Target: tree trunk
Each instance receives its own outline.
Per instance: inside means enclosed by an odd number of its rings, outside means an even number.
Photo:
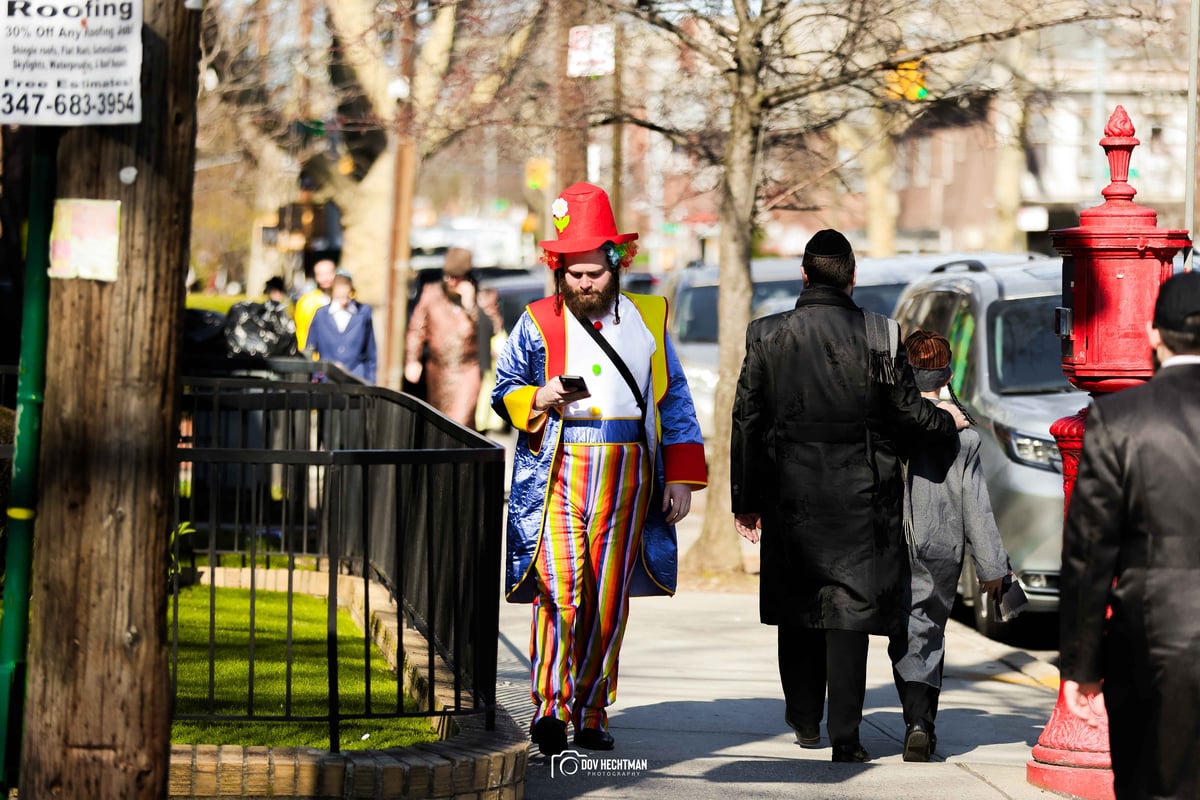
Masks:
[[[568,77],[567,71],[569,29],[574,26],[584,25],[586,20],[586,5],[583,0],[563,0],[555,5],[558,31],[556,60],[558,73],[557,96],[558,131],[555,147],[555,173],[556,183],[553,187],[554,196],[576,182],[588,180],[588,130],[587,113],[584,103],[580,77]]]
[[[1024,137],[1027,120],[1026,110],[1029,92],[1023,78],[1028,72],[1029,54],[1023,38],[1018,38],[1006,43],[1007,63],[1012,78],[993,100],[992,117],[996,141],[996,155],[994,169],[994,194],[995,212],[989,236],[989,248],[1003,252],[1026,250],[1027,246],[1027,235],[1018,229],[1017,218],[1022,203],[1021,180],[1026,171]]]
[[[998,93],[994,108],[996,151],[993,186],[995,210],[990,231],[989,248],[1002,252],[1012,252],[1026,249],[1026,235],[1018,229],[1017,218],[1022,203],[1020,182],[1025,170],[1025,156],[1022,138],[1022,130],[1024,123],[1025,105],[1022,98],[1009,89]]]
[[[79,279],[52,281],[42,447],[42,493],[35,531],[29,669],[20,789],[22,798],[164,798],[167,793],[170,717],[167,647],[167,549],[175,474],[174,448],[178,437],[178,363],[190,227],[195,144],[195,106],[200,16],[176,1],[148,0],[145,5],[142,77],[143,119],[139,125],[69,128],[60,141],[58,197],[121,200],[118,281],[110,283]],[[138,169],[132,184],[121,183],[117,173],[128,166]]]
[[[861,156],[865,181],[866,223],[869,256],[876,257],[893,256],[896,251],[896,236],[898,209],[898,201],[892,184],[895,170],[895,142],[889,123],[889,114],[882,109],[877,108],[872,111],[871,121],[872,125],[866,136],[866,146]]]
[[[357,299],[373,307],[381,316],[387,305],[387,272],[390,244],[390,234],[393,223],[395,168],[395,148],[390,148],[375,160],[361,182],[356,184],[347,182],[348,189],[334,193],[332,198],[342,212],[343,249],[339,266],[352,273]],[[376,329],[377,347],[383,348],[383,329]]]
[[[752,250],[752,230],[746,221],[753,220],[756,189],[755,150],[762,118],[746,101],[738,101],[732,109],[720,214],[721,233],[719,242],[720,290],[718,305],[719,349],[719,378],[714,397],[714,435],[710,443],[709,482],[704,523],[700,536],[684,557],[683,568],[702,573],[742,571],[741,541],[734,530],[731,510],[729,453],[732,405],[745,350],[745,332],[750,320],[752,286],[749,266]]]

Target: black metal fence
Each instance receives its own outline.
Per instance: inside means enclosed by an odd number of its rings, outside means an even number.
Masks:
[[[273,359],[269,367],[234,377],[217,375],[184,377],[181,414],[180,466],[172,547],[172,589],[177,590],[193,569],[206,579],[210,596],[208,699],[202,710],[176,714],[177,719],[329,722],[330,749],[339,750],[342,720],[483,712],[489,729],[494,723],[504,459],[503,447],[452,422],[411,396],[364,384],[325,364]],[[244,705],[236,709],[217,701],[219,678],[212,662],[219,648],[215,576],[232,568],[250,589],[251,620],[261,588],[269,584],[288,593],[285,704],[264,713],[256,698],[256,670],[255,625],[243,637],[249,677]],[[370,655],[373,645],[369,624],[363,637],[366,698],[342,697],[339,682],[337,607],[345,602],[345,575],[361,580],[362,617],[372,619],[370,582],[385,586],[403,625],[421,632],[428,643],[416,664],[399,636],[396,663],[418,673],[427,690],[419,707],[406,703],[399,668],[394,701],[382,704],[373,699]],[[302,713],[291,704],[294,650],[291,614],[297,569],[327,575],[328,714]],[[172,614],[172,677],[179,676],[178,591]]]
[[[180,673],[179,588],[195,578],[208,593],[208,626],[206,702],[176,715],[177,719],[224,721],[284,721],[328,724],[330,749],[339,750],[343,720],[484,713],[488,729],[494,727],[504,463],[503,447],[454,423],[413,397],[366,384],[332,366],[295,359],[257,361],[189,361],[182,393],[174,526],[166,535],[171,552],[171,669],[173,687]],[[324,665],[329,695],[320,714],[293,703],[293,677],[300,648],[292,623],[293,598],[316,580],[327,598]],[[395,689],[382,704],[370,668],[375,644],[370,621],[377,610],[398,615],[400,627],[420,632],[420,653],[407,652],[405,636],[395,638]],[[362,620],[361,647],[365,697],[347,697],[338,678],[346,674],[340,661],[338,607],[349,601],[353,593]],[[263,591],[285,592],[287,641],[283,665],[260,663],[254,620]],[[239,585],[249,588],[251,625],[233,638],[220,618],[217,574],[236,574]],[[232,704],[216,670],[217,655],[233,647],[245,662],[245,695]],[[281,707],[258,702],[259,688],[282,670],[285,700]],[[0,394],[15,399],[17,368],[0,364]],[[424,685],[420,705],[407,701],[402,676],[407,673]],[[0,444],[0,473],[12,468],[13,445]],[[385,586],[384,600],[370,586]]]

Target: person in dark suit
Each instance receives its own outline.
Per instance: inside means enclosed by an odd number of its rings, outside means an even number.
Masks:
[[[827,686],[829,702],[828,731],[834,761],[862,762],[870,759],[859,740],[869,634],[887,635],[901,625],[906,611],[907,553],[903,538],[901,508],[903,487],[895,440],[900,433],[950,438],[967,425],[962,412],[949,401],[938,405],[920,397],[893,320],[861,310],[852,299],[856,259],[843,234],[829,229],[818,232],[807,244],[801,265],[805,287],[793,310],[751,322],[732,415],[731,466],[732,508],[738,533],[754,543],[761,537],[760,619],[778,627],[779,668],[786,703],[785,718],[802,746],[818,746]]]
[[[1200,798],[1200,564],[1200,404],[1200,274],[1192,272],[1172,277],[1161,286],[1151,323],[1147,327],[1156,374],[1146,384],[1097,398],[1089,410],[1076,481],[1069,502],[1064,533],[1061,581],[1060,640],[1064,703],[1078,717],[1095,726],[1107,708],[1115,793],[1118,799]]]
[[[315,313],[309,330],[306,349],[323,360],[334,362],[369,383],[374,383],[376,376],[376,345],[374,337],[371,307],[353,300],[353,280],[348,272],[337,270],[331,288],[331,302]]]

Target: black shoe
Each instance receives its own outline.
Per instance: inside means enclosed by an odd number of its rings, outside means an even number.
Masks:
[[[614,737],[607,731],[596,728],[583,728],[577,730],[573,739],[574,745],[593,750],[613,750],[615,743]]]
[[[819,748],[821,741],[819,722],[809,723],[802,722],[792,716],[789,712],[785,712],[785,721],[794,732],[800,746],[806,748]]]
[[[931,733],[929,739],[930,737],[930,741],[929,752],[930,756],[934,755],[936,751],[937,739],[936,734]]]
[[[870,760],[870,756],[860,744],[854,744],[852,745],[834,745],[832,757],[832,762],[855,763],[863,763]]]
[[[903,750],[903,760],[907,762],[927,762],[933,750],[934,740],[933,735],[924,722],[917,722],[907,726]]]
[[[566,723],[552,716],[546,716],[539,719],[533,726],[531,732],[531,740],[538,745],[540,752],[544,755],[552,756],[561,753],[567,749]]]

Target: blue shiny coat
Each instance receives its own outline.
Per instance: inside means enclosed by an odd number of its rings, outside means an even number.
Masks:
[[[518,430],[508,511],[506,565],[506,598],[511,602],[532,602],[537,592],[531,568],[542,532],[551,465],[562,441],[562,418],[556,413],[547,414],[545,426],[532,434],[527,430],[533,394],[547,381],[547,364],[561,364],[557,332],[562,318],[549,313],[548,298],[530,306],[517,323],[496,363],[496,385],[492,395],[492,407]],[[653,492],[642,534],[642,557],[634,569],[630,595],[671,595],[675,591],[678,561],[675,527],[666,523],[662,508],[662,494],[666,483],[686,483],[701,489],[706,483],[702,438],[684,373],[665,330],[666,302],[661,297],[625,295],[638,309],[657,343],[652,370],[653,402],[648,404],[648,413],[653,414],[653,428],[647,419],[647,432],[655,466]]]

